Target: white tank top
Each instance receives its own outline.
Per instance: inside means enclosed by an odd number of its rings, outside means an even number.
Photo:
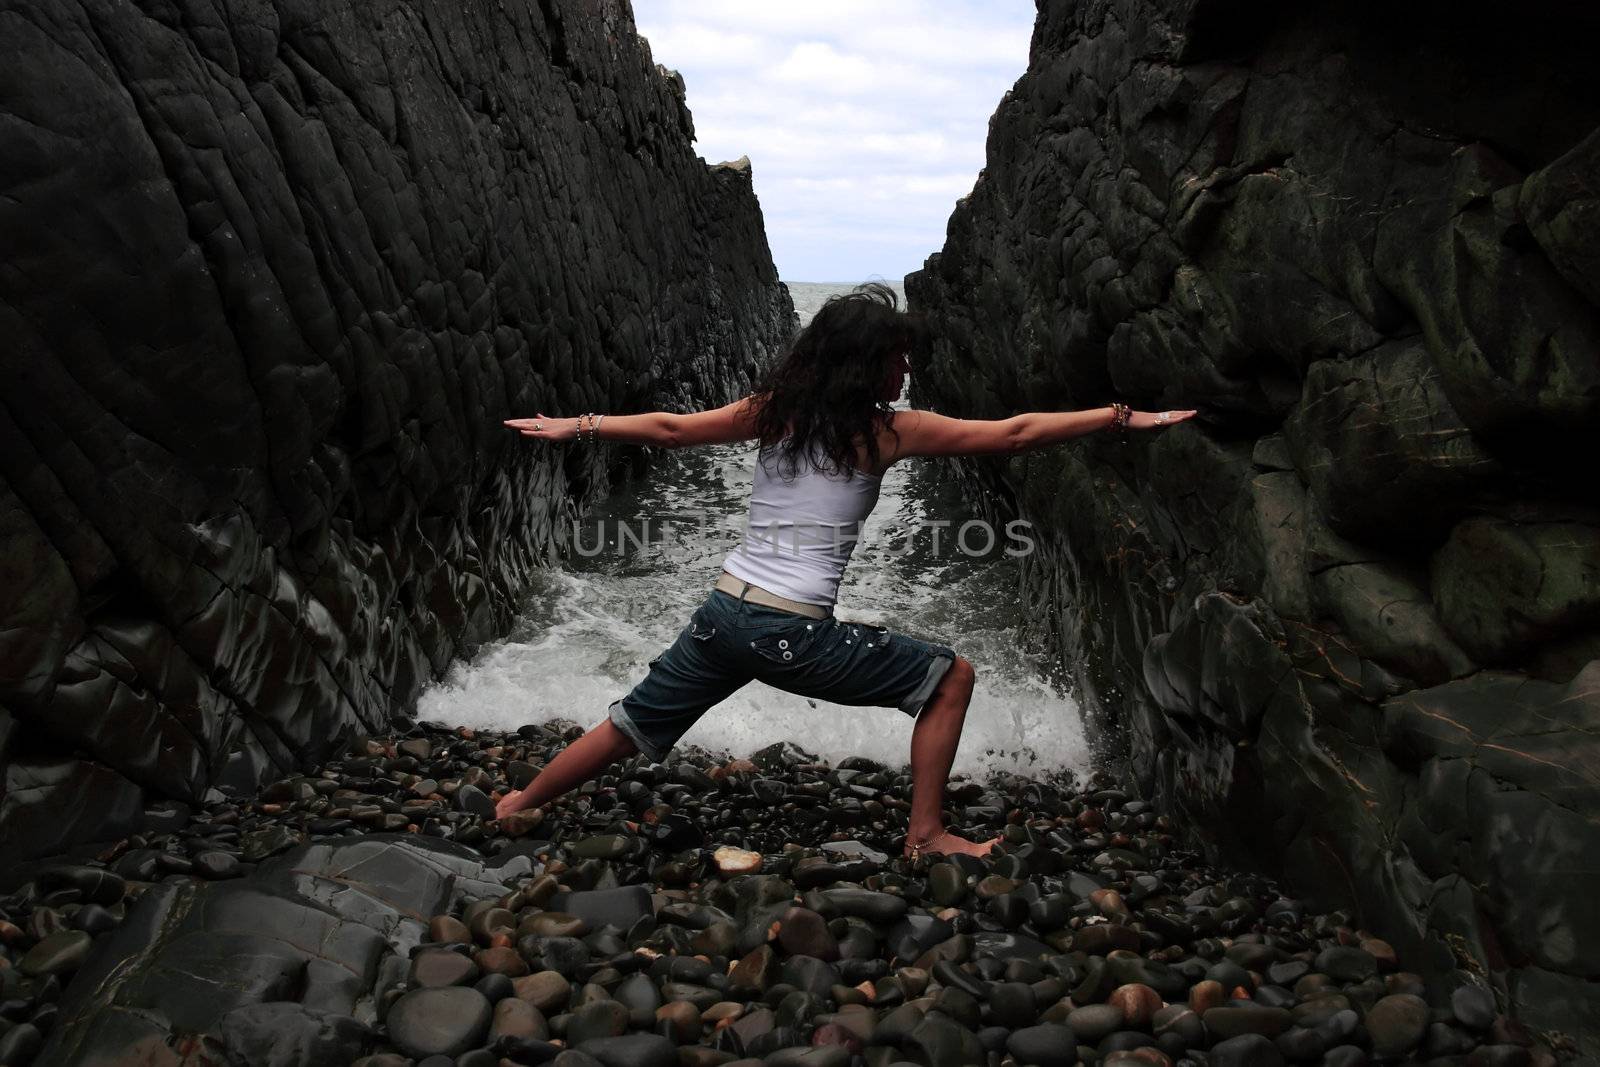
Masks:
[[[744,540],[726,558],[722,567],[737,577],[792,600],[831,607],[835,602],[840,579],[862,531],[862,524],[877,502],[882,478],[857,470],[852,477],[819,468],[816,458],[823,454],[814,447],[810,463],[800,458],[793,480],[782,477],[788,462],[777,454],[777,446],[765,446],[758,452]]]

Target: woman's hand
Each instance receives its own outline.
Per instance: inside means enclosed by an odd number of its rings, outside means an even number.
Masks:
[[[551,418],[540,413],[534,418],[528,418],[504,420],[504,425],[517,431],[523,436],[553,441],[561,441],[576,440],[578,433],[578,418]]]
[[[1197,412],[1196,408],[1161,412],[1151,412],[1135,411],[1131,412],[1127,427],[1131,430],[1159,429],[1174,425],[1193,417]]]

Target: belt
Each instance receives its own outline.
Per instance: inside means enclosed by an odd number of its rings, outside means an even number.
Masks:
[[[714,588],[738,596],[747,601],[815,618],[825,618],[832,614],[831,607],[797,601],[776,594],[723,571],[715,583]]]

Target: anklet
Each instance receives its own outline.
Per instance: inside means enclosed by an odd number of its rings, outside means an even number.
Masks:
[[[908,834],[907,843],[910,847],[909,860],[914,863],[919,859],[923,849],[927,847],[935,838],[930,838],[921,842],[911,842]]]

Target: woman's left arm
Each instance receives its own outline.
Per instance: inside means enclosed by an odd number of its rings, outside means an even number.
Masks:
[[[595,436],[602,440],[670,448],[748,440],[754,436],[754,397],[746,397],[719,408],[687,414],[658,411],[633,415],[606,415],[600,419]],[[553,418],[540,414],[533,418],[505,420],[504,424],[527,437],[555,441],[569,441],[577,438],[579,418]],[[596,419],[586,416],[582,418],[584,434],[588,434]]]

